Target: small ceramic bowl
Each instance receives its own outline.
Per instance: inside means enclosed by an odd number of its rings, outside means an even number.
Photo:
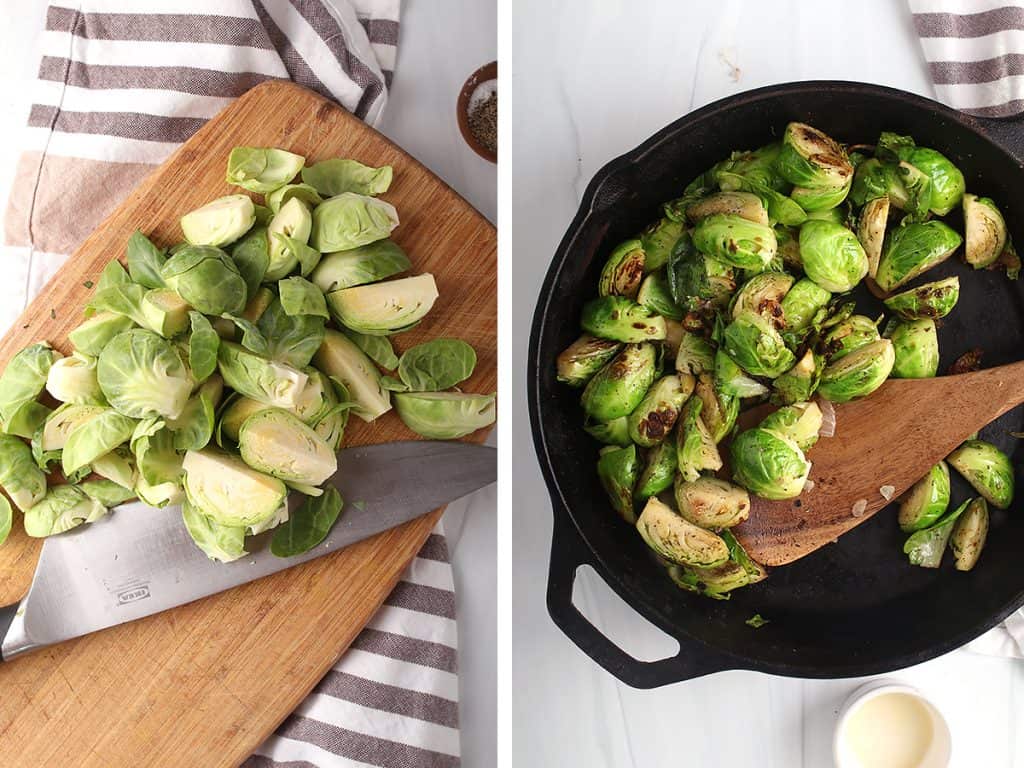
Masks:
[[[497,62],[493,61],[479,68],[467,79],[460,92],[457,103],[457,118],[461,134],[466,142],[479,156],[492,163],[497,163],[497,153],[487,148],[474,136],[469,126],[469,119],[470,103],[474,93],[481,84],[497,80]]]
[[[952,753],[952,742],[949,727],[941,712],[916,689],[893,680],[875,680],[857,689],[847,700],[843,706],[835,730],[833,745],[833,757],[836,768],[863,768],[860,760],[854,755],[843,736],[851,717],[856,710],[870,700],[885,694],[897,693],[909,695],[922,703],[931,720],[933,733],[931,743],[924,756],[915,768],[948,768]]]

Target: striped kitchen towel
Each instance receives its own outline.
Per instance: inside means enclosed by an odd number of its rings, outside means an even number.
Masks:
[[[67,0],[49,6],[42,38],[42,56],[27,133],[5,219],[5,279],[0,282],[0,328],[7,328],[68,255],[140,181],[213,115],[252,86],[271,78],[291,79],[333,99],[372,125],[383,111],[396,58],[400,0]],[[442,530],[438,526],[379,613],[298,710],[245,763],[251,767],[324,768],[338,766],[446,767],[459,765],[457,645],[452,571]]]

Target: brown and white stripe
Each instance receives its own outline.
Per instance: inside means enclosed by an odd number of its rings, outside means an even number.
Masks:
[[[953,107],[978,116],[1003,117],[1024,112],[1024,5],[1006,0],[909,0],[909,4],[938,98]]]

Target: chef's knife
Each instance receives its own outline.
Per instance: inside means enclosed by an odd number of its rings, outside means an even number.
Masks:
[[[19,654],[159,612],[222,591],[330,553],[432,511],[496,480],[496,452],[493,448],[457,442],[410,441],[349,448],[339,454],[339,472],[329,482],[337,487],[345,502],[342,514],[324,542],[305,553],[289,558],[278,558],[269,551],[267,534],[249,541],[251,554],[228,564],[212,561],[191,541],[177,505],[156,509],[141,503],[123,504],[101,520],[46,539],[29,592],[19,604],[0,609],[0,658],[6,661]]]

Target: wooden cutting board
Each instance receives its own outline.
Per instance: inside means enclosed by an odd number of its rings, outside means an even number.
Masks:
[[[385,599],[441,514],[436,512],[339,552],[206,599],[0,664],[0,766],[84,766],[105,768],[237,766],[283,721],[343,652]],[[81,321],[81,309],[91,293],[83,283],[97,280],[103,266],[114,256],[123,257],[128,236],[138,227],[163,246],[180,241],[179,215],[216,197],[240,191],[224,182],[227,155],[235,145],[274,146],[300,153],[311,162],[338,156],[395,168],[394,184],[384,197],[398,208],[401,222],[393,237],[409,254],[416,272],[434,273],[441,296],[421,326],[396,338],[398,352],[426,339],[450,334],[472,343],[479,357],[476,372],[463,388],[487,393],[496,390],[496,236],[494,228],[443,182],[391,142],[326,99],[291,83],[269,82],[254,88],[207,124],[134,191],[81,246],[0,343],[0,370],[17,350],[41,338],[67,352],[66,333]],[[19,521],[0,553],[0,605],[12,604],[28,590],[40,544],[24,535]],[[371,425],[352,418],[346,436],[346,446],[416,438],[391,411]],[[483,430],[470,438],[482,443]]]

